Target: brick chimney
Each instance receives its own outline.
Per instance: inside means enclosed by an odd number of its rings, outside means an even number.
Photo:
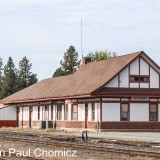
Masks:
[[[87,65],[86,64],[91,62],[91,58],[85,57],[82,58],[83,65]]]

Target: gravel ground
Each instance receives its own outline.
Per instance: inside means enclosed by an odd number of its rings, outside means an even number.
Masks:
[[[68,157],[70,158],[64,157],[49,157],[51,158],[44,156],[39,158],[42,158],[46,160],[156,160],[156,158],[140,157],[138,156],[134,157],[126,155],[122,155],[113,153],[104,153],[99,152],[83,151],[77,150],[76,157],[74,158]],[[7,151],[10,148],[14,148],[17,150],[25,151],[25,155],[27,150],[28,151],[29,147],[31,150],[31,154],[33,157],[33,151],[37,148],[42,148],[48,151],[53,150],[64,150],[64,148],[58,148],[55,146],[50,147],[43,145],[33,144],[25,143],[14,141],[5,140],[1,140],[0,143],[0,150],[2,149]],[[28,160],[27,158],[23,157],[6,157],[7,159],[12,160]],[[32,158],[30,159],[32,160]]]
[[[159,133],[149,132],[123,132],[109,132],[105,133],[88,133],[89,137],[102,138],[110,139],[125,140],[139,141],[152,142],[158,142],[160,138],[160,134]],[[80,160],[127,160],[156,160],[155,158],[139,157],[133,157],[126,155],[121,155],[114,153],[105,153],[89,151],[82,151],[78,150],[77,153],[77,158],[55,157],[50,158],[42,157],[47,160],[53,159],[58,160],[75,160],[73,159]],[[16,141],[2,140],[0,140],[0,150],[4,149],[7,150],[11,147],[13,147],[17,149],[26,151],[30,147],[32,151],[37,148],[37,147],[46,149],[47,150],[55,150],[59,149],[63,150],[65,148],[57,148],[57,147],[53,145],[51,148],[45,145],[41,146],[34,144],[24,143]],[[81,136],[81,133],[79,132],[64,132],[60,131],[58,132],[56,131],[54,132],[50,130],[39,130],[23,129],[9,128],[11,129],[5,128],[1,129],[0,130],[4,130],[9,131],[9,130],[13,131],[26,132],[34,132],[34,133],[38,132],[38,134],[42,133],[43,134],[52,134],[61,136],[62,135],[67,135],[72,136],[70,135],[77,136]],[[25,158],[18,158],[12,157],[11,159],[15,160],[20,159],[25,160]],[[115,146],[117,144],[109,144],[111,148]],[[154,152],[156,149],[159,153],[160,149],[158,148],[154,148]],[[149,149],[146,147],[144,147],[144,149]],[[133,146],[132,145],[130,149],[132,149]],[[129,149],[129,146],[126,148]],[[122,146],[125,147],[126,147],[126,146]]]

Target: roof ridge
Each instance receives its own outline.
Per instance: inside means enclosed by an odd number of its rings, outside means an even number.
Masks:
[[[72,76],[74,73],[72,74],[66,75],[54,77],[48,78],[41,80],[42,81],[53,79],[59,79],[60,78]],[[39,82],[40,82],[40,81],[39,80]]]

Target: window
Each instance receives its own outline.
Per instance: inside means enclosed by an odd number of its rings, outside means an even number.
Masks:
[[[62,120],[62,105],[57,105],[57,120]]]
[[[121,121],[129,121],[129,104],[121,104]]]
[[[130,82],[139,82],[139,77],[137,76],[130,76]]]
[[[145,76],[140,75],[142,76],[136,75],[131,75],[130,78],[130,82],[133,83],[149,83],[149,76],[145,75]]]
[[[149,113],[150,117],[149,115],[150,121],[157,121],[158,119],[158,108],[157,104],[150,104],[149,111]]]
[[[48,106],[45,106],[45,111],[44,120],[48,120],[48,112],[49,114],[48,110]]]
[[[148,83],[149,83],[149,77],[141,76],[140,77],[140,82],[143,83],[141,82]]]
[[[94,121],[95,121],[95,103],[92,103],[92,108],[91,112],[92,110],[92,115],[91,120]]]
[[[53,120],[53,106],[51,106],[51,120]]]
[[[68,120],[69,118],[68,105],[67,103],[65,106],[65,120]]]
[[[72,120],[78,120],[78,109],[77,105],[72,105],[72,118],[71,116]]]

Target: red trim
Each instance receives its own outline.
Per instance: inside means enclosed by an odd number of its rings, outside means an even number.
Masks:
[[[66,120],[66,104],[64,104],[64,120]]]
[[[19,127],[19,119],[20,109],[21,108],[17,107],[16,118],[16,126]]]
[[[86,103],[86,101],[83,101],[79,102],[66,102],[66,104],[82,104]],[[95,101],[87,101],[87,103],[97,103],[101,102],[97,100]]]
[[[100,98],[100,121],[102,121],[102,98]]]
[[[40,119],[40,106],[37,106],[38,108],[37,107],[38,111],[38,117],[37,117],[39,121]]]
[[[88,103],[85,103],[85,129],[88,128]]]
[[[140,53],[133,59],[124,67],[116,74],[107,82],[105,84],[98,88],[94,91],[91,93],[96,92],[103,88],[104,87],[111,81],[120,73],[127,67],[138,57],[142,54],[143,54],[143,51],[140,51],[142,52],[138,52]]]
[[[118,74],[118,88],[120,88],[120,74]]]
[[[156,63],[143,51],[142,50],[142,54],[150,61],[152,61],[150,62],[154,64],[152,65],[155,65],[158,69],[159,70],[160,70],[160,66]],[[154,70],[155,70],[155,69],[154,68]]]
[[[130,66],[129,64],[128,73],[128,86],[130,89],[130,77],[129,79],[130,75]]]
[[[108,94],[108,95],[104,93],[105,94],[101,93],[102,94],[98,93],[100,94],[93,94],[96,96],[105,98],[106,97],[113,97],[111,98],[119,97],[117,98],[122,97],[122,98],[127,97],[132,97],[130,96],[137,97],[149,97],[153,98],[151,97],[160,98],[160,95],[158,94],[152,95],[148,94],[144,95],[140,94],[128,94],[130,95],[126,94],[119,94],[121,93],[117,94]]]
[[[150,74],[150,69],[152,68],[159,76],[159,89],[160,87],[160,75],[147,61],[143,58],[145,57],[141,57],[141,59],[143,59],[149,66],[149,77],[151,77]],[[153,60],[150,62],[156,64],[156,68],[158,66]],[[149,59],[146,57],[148,60],[149,62],[151,59],[152,58]],[[149,82],[149,89],[150,87],[150,80]],[[146,54],[145,53],[145,55],[146,55]],[[160,67],[159,66],[159,68],[160,68]]]
[[[148,62],[144,59],[144,57],[141,57],[142,60],[144,60],[149,65],[149,76],[150,76],[150,70],[152,68],[160,76],[160,74],[149,64],[149,62]],[[147,55],[145,54],[148,61],[151,61],[151,63],[154,63],[153,65],[156,64],[157,67],[158,65],[153,60],[151,60],[151,58],[149,59],[147,58]],[[150,88],[150,84],[149,84],[149,88]],[[158,67],[159,69],[160,67]],[[160,80],[160,79],[159,80]],[[160,85],[159,86],[160,86]],[[160,88],[160,87],[159,88]]]
[[[22,113],[22,129],[24,125],[23,126],[24,119],[23,121],[24,117],[23,115],[24,111],[24,109],[23,106],[21,111]]]
[[[159,89],[160,87],[160,73],[159,75]]]
[[[17,125],[17,121],[15,120],[0,120],[0,127],[16,127]]]
[[[149,67],[149,87],[150,89],[150,84],[151,82],[150,77],[151,79],[150,72],[150,64]]]
[[[32,126],[32,114],[33,108],[31,107],[29,107],[29,128],[33,127]]]
[[[140,78],[141,67],[140,69],[141,64],[140,59],[140,55],[139,57],[139,76]],[[139,89],[141,87],[139,82]]]
[[[102,103],[122,103],[120,102],[125,103],[150,103],[152,101],[131,101],[127,100],[129,101],[102,101]],[[160,103],[160,102],[159,101],[159,103]]]

